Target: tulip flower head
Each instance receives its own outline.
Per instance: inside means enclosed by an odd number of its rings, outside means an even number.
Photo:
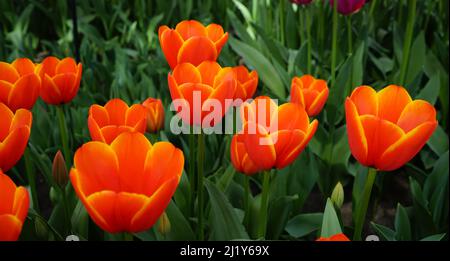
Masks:
[[[151,133],[155,133],[159,130],[163,128],[164,122],[164,109],[162,103],[160,99],[150,98],[148,98],[141,104],[146,108],[147,112],[147,132]]]
[[[29,207],[29,195],[27,190],[23,186],[17,187],[11,179],[0,170],[0,218],[0,241],[15,241],[18,239],[21,232],[23,223],[27,215]]]
[[[290,101],[297,104],[301,105],[306,111],[310,117],[318,115],[324,106],[328,98],[329,92],[326,81],[320,79],[316,79],[310,75],[305,75],[301,77],[293,77],[291,85],[291,96]]]
[[[244,103],[241,112],[241,116],[243,123],[243,128],[235,139],[231,150],[234,167],[239,170],[244,170],[247,174],[256,173],[257,171],[268,170],[274,167],[281,169],[292,163],[303,150],[313,136],[318,126],[317,119],[310,123],[307,113],[303,108],[293,103],[287,103],[277,106],[273,100],[265,96],[260,96],[250,103]]]
[[[184,166],[184,157],[182,151],[176,148],[170,142],[159,142],[152,145],[143,134],[136,132],[126,132],[121,134],[109,145],[102,142],[88,142],[76,151],[74,159],[74,166],[70,173],[70,178],[77,195],[81,200],[91,218],[101,228],[109,233],[128,232],[138,232],[146,230],[153,226],[168,205],[178,185]]]
[[[69,57],[61,60],[51,56],[46,58],[37,66],[36,70],[40,77],[42,82],[41,89],[41,97],[47,104],[58,105],[68,103],[75,97],[78,92],[82,73],[82,63],[77,64],[74,59]]]
[[[316,240],[317,241],[351,241],[345,234],[341,233],[339,234],[337,234],[327,238],[325,237],[321,237]]]
[[[366,0],[337,0],[337,10],[340,14],[345,15],[351,15],[357,12],[363,7],[366,2]],[[330,4],[332,8],[334,4],[334,0],[330,0]]]
[[[19,109],[24,109],[31,110],[36,101],[39,96],[39,94],[41,83],[40,79],[35,72],[35,66],[33,62],[26,58],[20,58],[15,60],[12,64],[0,62],[0,101],[10,108],[14,112]]]
[[[104,142],[109,144],[120,134],[124,132],[137,132],[144,133],[147,126],[147,111],[143,105],[139,104],[135,104],[130,107],[121,99],[113,99],[108,101],[105,106],[93,105],[90,107],[88,119],[88,126],[92,140]]]
[[[234,99],[242,99],[240,100],[245,101],[248,99],[252,98],[257,88],[258,82],[258,75],[256,71],[249,72],[247,68],[243,65],[239,66],[233,67],[233,72],[234,72],[237,84]]]
[[[231,105],[231,103],[227,103],[226,100],[232,100],[236,89],[236,80],[232,68],[227,67],[223,68],[216,62],[206,61],[197,66],[187,63],[177,65],[173,71],[168,76],[168,82],[170,91],[174,104],[179,116],[187,123],[193,125],[200,125],[203,127],[211,127],[218,123]]]
[[[373,167],[382,171],[391,171],[399,168],[409,161],[420,151],[437,127],[436,114],[435,108],[429,103],[423,100],[412,100],[408,93],[402,86],[390,85],[378,92],[368,86],[362,86],[357,88],[352,92],[351,96],[346,99],[345,106],[348,140],[352,154],[362,165]]]
[[[4,104],[0,102],[0,170],[7,171],[10,169],[17,163],[22,156],[28,143],[32,121],[32,113],[25,109],[19,109],[14,113]]]
[[[159,27],[158,34],[161,47],[171,69],[175,68],[177,64],[184,63],[190,63],[197,66],[204,61],[215,61],[217,58],[222,48],[228,39],[228,33],[224,33],[223,29],[220,25],[214,24],[210,24],[206,27],[199,22],[194,20],[193,20],[179,22],[173,30],[166,25]]]

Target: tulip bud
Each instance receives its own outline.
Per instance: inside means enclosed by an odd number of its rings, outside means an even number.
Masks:
[[[342,184],[339,182],[338,182],[333,190],[331,197],[332,202],[334,203],[335,207],[340,208],[342,207],[344,200],[344,192]]]
[[[150,98],[148,98],[141,104],[146,108],[147,112],[147,132],[151,133],[155,133],[159,130],[163,128],[164,122],[164,109],[162,103],[160,99]]]
[[[163,212],[159,219],[158,232],[163,235],[165,235],[169,233],[171,229],[171,226],[170,221],[166,212]]]
[[[48,229],[47,225],[43,219],[39,217],[36,217],[35,222],[34,221],[36,235],[41,239],[47,240],[48,238]]]
[[[65,160],[60,150],[59,152],[59,149],[54,158],[53,163],[52,169],[52,173],[54,180],[61,188],[65,188],[68,182],[68,178],[69,178]]]

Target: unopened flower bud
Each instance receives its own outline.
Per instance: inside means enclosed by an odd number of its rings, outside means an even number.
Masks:
[[[334,203],[335,207],[340,208],[342,207],[344,200],[344,192],[342,184],[339,182],[338,182],[333,190],[331,197],[332,202]]]
[[[53,177],[56,184],[62,188],[65,188],[68,182],[68,172],[66,167],[66,163],[61,151],[58,150],[58,151],[55,156],[53,161],[52,172]]]
[[[171,229],[171,226],[170,221],[166,212],[163,212],[159,219],[158,232],[163,235],[165,235],[169,233]]]

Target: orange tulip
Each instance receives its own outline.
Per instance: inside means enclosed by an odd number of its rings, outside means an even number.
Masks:
[[[31,112],[25,109],[18,109],[14,114],[7,106],[0,102],[0,170],[7,171],[13,167],[22,156],[25,150],[29,138],[32,121],[32,116]]]
[[[299,104],[304,107],[306,111],[310,117],[318,115],[324,106],[329,94],[329,92],[326,81],[319,79],[317,79],[310,75],[305,75],[301,77],[293,77],[291,85],[291,96],[290,100],[291,102]]]
[[[82,63],[76,64],[74,59],[69,57],[61,60],[51,56],[44,59],[41,64],[38,65],[36,69],[41,78],[42,83],[41,90],[41,97],[46,103],[54,105],[64,104],[70,102],[76,95],[79,89],[82,71]]]
[[[223,46],[228,39],[228,33],[224,33],[223,29],[220,25],[214,24],[210,24],[205,27],[200,22],[193,20],[179,22],[175,29],[171,29],[167,26],[164,25],[159,27],[158,34],[161,47],[171,69],[175,68],[177,64],[189,62],[196,66],[205,61],[215,61],[217,58]]]
[[[170,142],[159,142],[152,145],[143,134],[136,132],[126,132],[119,135],[110,145],[100,142],[88,142],[76,151],[74,159],[74,168],[71,169],[70,178],[77,195],[81,200],[91,218],[101,228],[109,233],[126,232],[139,232],[149,229],[158,219],[169,203],[177,187],[182,174],[184,163],[184,157],[182,151],[176,148]]]
[[[245,101],[248,99],[252,98],[257,88],[258,82],[258,75],[256,71],[253,71],[249,73],[248,69],[244,66],[236,66],[238,67],[233,67],[233,72],[235,73],[235,77],[237,82],[236,93],[235,91],[234,99],[242,99],[240,100]]]
[[[345,105],[347,129],[348,138],[351,151],[354,157],[363,165],[376,168],[383,171],[391,171],[399,168],[414,157],[421,149],[430,137],[437,126],[435,107],[423,100],[412,100],[407,91],[402,87],[394,85],[390,85],[378,92],[368,86],[363,86],[356,88],[346,100]]]
[[[241,112],[241,117],[243,121],[243,129],[240,134],[244,138],[237,138],[238,140],[242,139],[249,157],[259,170],[268,170],[274,167],[281,169],[292,163],[303,150],[313,136],[318,126],[317,119],[310,123],[307,113],[302,107],[292,103],[286,103],[278,107],[269,97],[264,96],[260,96],[250,103],[244,103]],[[244,153],[240,152],[241,156]]]
[[[40,78],[35,73],[35,66],[32,61],[26,58],[18,58],[11,64],[0,62],[0,102],[5,104],[14,112],[19,109],[23,108],[24,109],[31,110],[36,101],[39,96],[39,92],[41,84]]]
[[[146,122],[147,112],[144,106],[140,104],[135,104],[130,107],[123,101],[120,99],[113,99],[108,101],[104,107],[99,105],[95,104],[90,107],[88,119],[88,126],[92,140],[104,142],[109,144],[120,134],[124,132],[139,132],[144,133],[146,128]]]
[[[232,68],[227,67],[223,68],[217,63],[210,61],[205,61],[196,67],[189,63],[179,64],[168,76],[168,82],[171,96],[175,103],[179,102],[179,106],[175,105],[180,116],[186,123],[200,125],[204,118],[211,113],[214,119],[222,118],[231,104],[224,103],[226,99],[232,99],[236,88],[236,82]],[[220,111],[216,110],[211,111],[210,105],[215,102],[220,102]],[[213,126],[218,121],[214,120]]]
[[[159,130],[163,128],[164,122],[164,109],[161,100],[159,99],[151,98],[147,98],[142,104],[147,110],[147,132],[151,133],[155,133]]]
[[[316,241],[351,241],[345,234],[341,233],[339,234],[337,234],[327,238],[323,237],[318,238]]]
[[[27,191],[23,186],[17,187],[11,179],[0,170],[0,241],[15,241],[18,239],[21,232],[23,223],[27,215],[29,207],[29,196]]]
[[[233,165],[236,170],[247,175],[252,175],[260,171],[260,170],[250,158],[245,147],[244,138],[243,134],[238,134],[233,136],[231,144],[230,152],[231,156],[231,161]]]

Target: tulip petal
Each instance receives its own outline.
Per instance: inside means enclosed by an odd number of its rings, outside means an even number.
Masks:
[[[9,64],[4,62],[0,62],[0,80],[6,81],[10,83],[14,83],[15,82],[19,79],[20,75],[19,74],[13,66]]]
[[[26,58],[17,58],[12,64],[12,66],[16,69],[19,74],[19,75],[23,76],[29,74],[34,73],[35,66],[33,62],[30,59]]]
[[[145,179],[144,166],[148,151],[152,148],[152,146],[145,136],[140,133],[125,132],[121,134],[112,142],[111,147],[117,156],[119,164],[119,180],[121,190],[126,192],[143,194],[143,192],[140,188]],[[138,186],[135,184],[141,184]]]
[[[199,70],[193,65],[189,63],[183,63],[176,66],[172,74],[178,85],[180,85],[184,83],[202,83],[202,75],[201,75]]]
[[[353,103],[357,110],[357,114],[360,116],[368,114],[369,115],[377,115],[378,109],[378,101],[377,94],[375,90],[369,86],[361,86],[354,89],[350,97]]]
[[[3,171],[7,171],[13,167],[19,160],[22,156],[25,150],[28,140],[30,133],[30,129],[28,126],[24,126],[15,129],[11,131],[4,141],[0,143],[0,167]]]
[[[0,241],[14,241],[18,240],[22,227],[22,222],[16,217],[12,215],[8,214],[2,215],[0,213]]]
[[[0,215],[5,214],[14,214],[13,211],[13,207],[15,196],[16,186],[12,180],[5,174],[0,170],[0,197],[1,201],[0,208]]]
[[[77,65],[74,59],[70,57],[68,57],[63,59],[56,65],[55,72],[56,74],[75,73],[77,70]]]
[[[4,103],[7,104],[9,99],[9,95],[10,91],[14,88],[14,85],[12,83],[2,80],[0,80],[0,103]]]
[[[377,168],[381,170],[387,171],[391,171],[399,168],[412,159],[422,148],[426,143],[433,133],[437,126],[437,122],[435,121],[433,122],[426,122],[411,130],[405,135],[394,143],[384,151],[379,160],[377,164]]]
[[[50,57],[46,57],[42,62],[40,68],[38,72],[42,80],[42,77],[43,79],[46,73],[51,79],[55,74],[56,72],[56,68],[60,60],[58,58],[51,56]]]
[[[297,129],[293,130],[281,130],[277,132],[271,134],[272,139],[274,140],[276,152],[277,157],[275,166],[279,169],[281,169],[290,164],[297,157],[300,152],[300,147],[305,137],[305,133],[300,130]]]
[[[13,119],[14,115],[10,109],[4,104],[0,102],[0,118],[3,120],[0,120],[0,144],[2,143],[4,139],[8,136],[10,130],[11,122]]]
[[[290,102],[298,104],[305,108],[307,106],[306,105],[303,93],[303,82],[298,77],[294,77],[292,80],[290,94]]]
[[[62,99],[61,91],[58,86],[54,83],[53,79],[48,75],[45,75],[43,78],[41,88],[41,97],[46,103],[56,105],[60,103]]]
[[[199,36],[206,37],[207,35],[207,31],[205,27],[199,22],[195,20],[188,20],[178,23],[175,29],[181,36],[185,41],[193,37],[197,37]]]
[[[115,208],[116,214],[116,224],[121,228],[119,229],[131,232],[139,232],[144,230],[146,228],[140,229],[133,230],[132,223],[133,218],[137,212],[141,210],[148,201],[148,197],[143,195],[125,192],[122,192],[117,195]]]
[[[178,53],[184,42],[179,33],[174,30],[169,29],[164,31],[164,28],[160,38],[160,42],[161,48],[171,69],[175,68],[178,62],[177,61]]]
[[[70,96],[75,85],[76,79],[76,75],[73,73],[66,73],[62,74],[58,74],[52,78],[55,85],[59,88],[61,96],[61,100],[59,100],[59,103],[67,103],[69,102],[74,98]]]
[[[143,208],[133,217],[130,230],[136,232],[145,230],[151,227],[156,222],[168,205],[177,187],[179,180],[178,176],[166,181],[166,182],[160,186],[156,192],[149,198]]]
[[[108,142],[106,141],[103,135],[101,128],[98,124],[96,120],[94,119],[93,115],[89,115],[88,120],[88,127],[92,141],[99,141],[104,142],[109,144],[112,141]]]
[[[138,127],[137,131],[144,133],[145,131],[145,124],[147,113],[147,109],[146,111],[145,107],[140,104],[134,104],[127,110],[126,115],[126,119],[125,121],[127,126]],[[141,123],[144,121],[144,124]]]
[[[11,110],[15,111],[20,108],[29,109],[27,110],[31,110],[36,101],[39,95],[40,80],[36,74],[29,74],[22,77],[15,83],[14,88],[10,91],[8,99],[8,103]]]
[[[115,152],[106,144],[101,142],[97,142],[89,142],[80,147],[76,152],[74,158],[75,172],[71,171],[71,177],[72,183],[77,183],[77,186],[74,185],[75,190],[77,190],[78,194],[88,196],[98,191],[105,190],[117,191],[120,189],[119,176],[119,168],[117,158]]]
[[[400,116],[406,105],[412,101],[408,93],[403,87],[394,85],[389,85],[383,89],[377,94],[379,103],[378,112],[378,117],[389,121],[394,123],[398,123],[397,122]]]
[[[21,186],[16,189],[14,196],[14,202],[12,208],[12,214],[14,214],[19,220],[23,221],[26,217],[28,212],[29,206],[29,197],[28,190]]]
[[[183,63],[187,62],[191,63],[195,66],[198,66],[201,62],[206,61],[215,61],[217,57],[217,51],[215,46],[212,41],[205,37],[200,37],[196,36],[198,37],[193,37],[186,41],[184,43],[181,47],[178,53],[177,60],[178,63]]]
[[[11,133],[12,131],[25,126],[31,129],[32,121],[32,113],[29,111],[24,109],[21,109],[17,110],[11,123],[10,129]]]
[[[211,61],[203,61],[197,68],[201,75],[202,81],[202,83],[210,86],[214,87],[215,78],[220,76],[222,75],[218,75],[222,68],[217,62]]]
[[[119,99],[115,99],[109,100],[105,106],[104,106],[107,111],[109,115],[110,122],[108,123],[111,125],[125,125],[126,115],[127,111],[129,107],[128,106],[123,100]]]
[[[402,112],[398,120],[397,125],[404,130],[405,134],[406,133],[420,125],[425,122],[434,122],[436,118],[436,111],[434,107],[429,103],[425,101],[421,100],[415,100],[407,104]]]
[[[309,126],[309,119],[307,114],[305,110],[296,104],[292,103],[286,103],[278,106],[278,127],[271,128],[272,130],[276,128],[276,129],[281,130],[289,130],[298,129],[304,131],[305,133]]]
[[[316,96],[316,97],[312,104],[309,106],[308,113],[309,116],[314,116],[318,115],[323,108],[328,98],[329,92],[328,88],[327,88],[323,90]]]
[[[89,114],[92,118],[98,125],[99,127],[103,127],[109,124],[109,115],[107,110],[102,106],[100,106],[96,104],[95,104],[91,106],[89,110]]]
[[[262,126],[253,122],[246,122],[244,125],[244,129],[243,131],[245,147],[251,160],[253,161],[258,168],[263,170],[267,170],[271,169],[274,165],[276,161],[276,154],[275,147],[271,138],[265,128]]]
[[[346,124],[349,146],[353,156],[363,165],[367,165],[368,149],[368,144],[367,140],[361,120],[356,107],[352,99],[347,98],[345,104]]]
[[[367,165],[371,166],[375,165],[376,166],[379,159],[386,149],[404,136],[403,130],[396,125],[389,121],[381,119],[375,116],[369,115],[361,116],[361,123],[364,129],[364,132],[367,139],[368,150],[368,154]]]
[[[156,142],[146,156],[144,175],[140,184],[142,187],[141,193],[150,196],[162,185],[175,177],[180,178],[182,174],[184,165],[184,157],[181,151],[168,142]]]
[[[116,221],[116,206],[118,194],[113,191],[101,191],[92,194],[85,199],[85,203],[84,205],[89,215],[96,224],[102,229],[110,233],[115,233],[119,232],[124,231],[124,227]]]
[[[222,27],[220,25],[212,23],[213,24],[209,24],[206,28],[208,38],[212,40],[214,42],[218,41],[224,35],[224,31]]]

